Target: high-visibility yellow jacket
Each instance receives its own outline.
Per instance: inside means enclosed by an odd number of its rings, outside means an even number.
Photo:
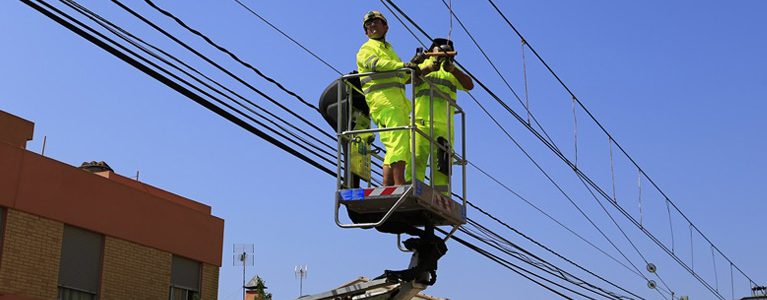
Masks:
[[[456,101],[456,94],[457,90],[467,90],[457,79],[454,75],[441,68],[424,76],[425,80],[431,82],[436,89],[433,92],[433,113],[435,126],[446,126],[449,117],[452,125],[454,122],[453,116],[455,109],[448,110],[448,102],[445,100],[448,96],[452,101]],[[422,82],[416,86],[415,116],[417,120],[423,120],[426,126],[430,121],[429,98],[431,85],[425,82]],[[421,66],[432,65],[435,58],[431,57],[422,63]]]
[[[360,78],[362,85],[362,89],[371,110],[371,115],[385,107],[406,108],[409,110],[409,104],[405,94],[405,84],[409,76],[401,72],[395,73],[376,74],[371,76],[364,76]],[[395,53],[391,44],[373,39],[370,39],[359,48],[356,58],[359,73],[389,71],[399,69],[405,65]]]

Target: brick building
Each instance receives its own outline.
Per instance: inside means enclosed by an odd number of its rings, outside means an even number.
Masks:
[[[34,124],[0,110],[0,300],[13,299],[27,300],[46,299],[81,300],[93,299],[182,300],[193,299],[212,300],[217,298],[219,269],[221,265],[224,220],[211,215],[210,207],[151,186],[116,174],[111,171],[88,172],[26,150],[26,142],[32,138]]]

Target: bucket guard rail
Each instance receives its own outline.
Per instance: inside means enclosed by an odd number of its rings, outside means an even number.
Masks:
[[[460,116],[459,148],[450,144],[444,145],[437,143],[432,122],[425,132],[416,126],[415,106],[416,96],[416,89],[412,88],[413,108],[410,113],[410,125],[385,128],[354,128],[352,114],[354,110],[352,95],[361,92],[359,88],[349,82],[364,76],[386,73],[398,73],[407,72],[412,78],[416,78],[415,70],[404,68],[393,71],[357,73],[342,76],[334,82],[337,101],[336,133],[338,137],[337,158],[337,190],[335,200],[335,221],[338,226],[344,228],[369,228],[382,226],[388,222],[399,222],[418,227],[429,226],[449,226],[453,227],[445,238],[446,241],[461,225],[466,223],[466,170],[465,117],[464,110],[442,92],[429,80],[420,81],[428,84],[430,88],[429,101],[433,101],[435,95],[439,95],[448,102],[447,116],[450,140],[454,134],[452,112]],[[410,167],[412,182],[406,185],[374,187],[368,178],[367,188],[358,188],[351,182],[352,174],[349,165],[348,149],[355,136],[395,130],[409,130],[411,150],[416,149],[416,137],[419,136],[429,141],[429,153],[435,153],[439,149],[449,154],[449,165],[454,165],[461,168],[460,193],[459,201],[452,200],[452,172],[448,172],[448,181],[446,186],[435,186],[431,180],[427,183],[416,180],[416,168]],[[341,221],[339,212],[342,204],[350,214],[362,215],[366,217],[347,223]],[[429,178],[434,178],[436,166],[429,166]],[[430,120],[434,120],[434,106],[430,105]],[[415,162],[415,150],[411,152],[411,162]],[[427,164],[432,165],[431,157]]]

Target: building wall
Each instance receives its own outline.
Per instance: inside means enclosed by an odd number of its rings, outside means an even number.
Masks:
[[[219,268],[220,267],[208,264],[203,264],[202,268],[201,289],[201,300],[217,300],[218,288]]]
[[[0,262],[0,294],[16,294],[43,299],[57,299],[57,289],[60,253],[63,233],[63,224],[15,210],[9,209],[7,214],[2,253],[2,258]]]
[[[171,268],[174,255],[200,262],[202,266],[200,287],[202,294],[201,300],[216,299],[223,241],[223,220],[211,215],[209,206],[109,172],[92,174],[58,161],[26,150],[25,143],[32,138],[34,125],[30,122],[0,111],[0,204],[7,212],[0,252],[0,299],[15,299],[22,296],[32,299],[54,300],[58,297],[59,269],[65,224],[104,235],[99,299],[168,299],[171,279]]]
[[[131,180],[116,174],[93,174],[52,159],[0,141],[0,205],[63,223],[159,249],[198,261],[220,266],[222,259],[224,221],[210,214],[210,207],[160,190],[149,185]]]
[[[110,237],[106,237],[103,253],[101,299],[105,300],[116,299],[126,299],[147,300],[168,299],[171,274],[171,268],[172,254]]]
[[[38,299],[56,299],[58,282],[60,256],[64,224],[8,208],[2,244],[2,257],[0,261],[0,295],[7,294],[23,296]],[[100,296],[101,300],[122,299],[149,300],[168,299],[171,274],[172,253],[166,252],[112,237],[106,236],[104,240]],[[219,266],[202,263],[201,286],[201,300],[217,300]]]

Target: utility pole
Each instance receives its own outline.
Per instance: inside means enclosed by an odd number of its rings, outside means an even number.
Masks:
[[[294,268],[295,276],[299,278],[300,284],[299,292],[299,296],[300,298],[303,294],[302,290],[303,286],[303,280],[306,276],[307,278],[308,270],[308,265],[298,265]]]

